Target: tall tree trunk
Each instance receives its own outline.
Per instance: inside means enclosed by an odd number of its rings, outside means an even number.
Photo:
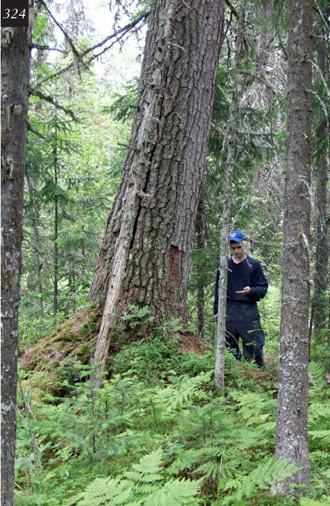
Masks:
[[[59,198],[57,193],[58,179],[58,154],[57,150],[58,136],[57,111],[55,108],[55,143],[53,151],[54,161],[54,178],[55,192],[56,190],[54,201],[54,276],[53,299],[53,313],[56,321],[58,309],[58,273],[59,269],[58,264],[59,260],[58,241],[58,234],[59,212]]]
[[[245,17],[245,10],[241,8],[237,31],[237,51],[235,59],[235,70],[233,92],[230,108],[227,129],[222,152],[222,158],[225,168],[225,179],[222,198],[223,206],[220,240],[220,245],[219,266],[220,272],[218,298],[217,327],[217,337],[215,367],[215,386],[217,390],[224,391],[224,373],[225,357],[226,323],[227,289],[228,267],[228,235],[230,231],[231,221],[231,197],[234,172],[236,161],[238,132],[239,126],[239,103],[242,96],[244,80],[241,73],[244,55]]]
[[[6,506],[13,506],[14,466],[16,427],[17,354],[18,348],[18,313],[20,297],[20,287],[23,199],[28,100],[28,89],[30,66],[30,52],[28,42],[27,28],[2,28],[1,36],[2,52],[2,105],[1,109],[2,131],[2,157],[1,162],[2,184],[1,194],[2,224],[2,235],[3,239],[2,252],[2,350],[1,359],[2,381],[2,419],[1,423],[2,435],[1,449],[2,455],[1,478],[1,505]]]
[[[36,286],[38,293],[38,302],[40,309],[40,315],[44,318],[43,295],[42,272],[42,261],[40,249],[40,236],[38,226],[38,213],[34,195],[34,190],[32,181],[29,173],[26,168],[25,174],[30,200],[30,208],[32,225],[34,237],[34,247],[33,245],[35,260]]]
[[[186,298],[191,249],[193,235],[207,148],[216,74],[223,29],[223,0],[192,0],[185,2],[178,0],[155,0],[152,5],[139,91],[137,109],[134,119],[130,142],[120,184],[110,216],[89,296],[89,300],[104,308],[102,322],[94,359],[94,363],[105,362],[108,352],[111,330],[128,304],[147,306],[158,323],[178,318],[186,321],[188,316]]]
[[[289,26],[288,55],[289,60],[287,92],[287,132],[284,216],[284,238],[282,274],[282,304],[279,379],[276,426],[276,459],[287,459],[301,468],[293,476],[275,485],[274,489],[278,494],[290,494],[290,482],[310,488],[310,473],[307,426],[309,341],[308,333],[309,295],[310,286],[309,273],[310,253],[310,185],[312,104],[311,100],[312,80],[311,70],[312,48],[312,18],[313,0],[288,0]],[[293,493],[297,494],[298,490],[294,488]]]
[[[205,335],[205,295],[204,291],[205,283],[205,276],[198,276],[197,285],[197,307],[198,329],[198,335],[203,339]],[[204,251],[205,245],[205,222],[203,204],[203,197],[201,196],[198,208],[196,220],[196,245],[199,251],[200,252]]]
[[[328,210],[329,206],[328,197],[328,178],[329,156],[329,119],[324,116],[324,105],[320,110],[316,132],[317,145],[320,146],[317,158],[317,177],[315,199],[315,209],[316,213],[315,220],[315,237],[316,245],[314,275],[314,289],[311,320],[311,328],[314,328],[315,336],[320,343],[322,339],[322,332],[327,328],[330,316],[327,290],[329,279],[328,267],[329,263],[329,227]],[[315,44],[317,53],[318,67],[316,75],[316,79],[325,83],[328,81],[329,71],[327,63],[327,54],[325,45],[326,35],[326,28],[323,20],[329,18],[330,11],[330,7],[323,13],[319,13],[324,17],[321,21],[317,39]]]

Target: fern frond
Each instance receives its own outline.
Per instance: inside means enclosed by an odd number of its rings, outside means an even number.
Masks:
[[[309,363],[309,367],[308,374],[310,382],[315,388],[320,389],[324,388],[326,386],[325,373],[325,368],[321,363],[317,363],[313,361]]]
[[[207,372],[203,372],[198,375],[194,377],[184,377],[179,386],[175,385],[171,385],[165,389],[161,391],[161,395],[159,399],[160,402],[166,402],[169,410],[175,409],[179,406],[181,406],[195,395],[196,391],[198,390],[211,380],[212,370]]]
[[[321,506],[330,505],[330,499],[329,497],[325,497],[325,501],[320,502],[316,500],[307,498],[301,498],[300,501],[300,505],[303,506]]]
[[[125,504],[129,501],[133,494],[132,490],[127,487],[127,483],[123,482],[121,483],[119,479],[101,478],[97,478],[90,484],[88,486],[84,492],[74,497],[71,501],[67,503],[67,506],[75,505],[80,506],[93,506],[110,505],[115,506]]]
[[[189,469],[195,464],[199,462],[201,455],[204,455],[205,452],[204,449],[195,450],[193,449],[184,451],[180,451],[177,457],[171,465],[166,471],[171,475],[177,475],[181,471],[185,469]]]
[[[232,398],[236,401],[239,406],[238,412],[241,418],[246,421],[246,426],[253,425],[257,425],[261,424],[265,421],[270,417],[270,413],[275,413],[275,407],[276,401],[275,399],[271,399],[265,395],[260,395],[260,393],[250,392],[243,392],[234,392],[231,394]]]
[[[321,403],[323,402],[314,402],[316,403],[312,403],[309,407],[308,413],[309,425],[310,425],[322,418],[324,418],[329,421],[330,417],[330,404],[327,402]]]
[[[236,485],[237,489],[236,492],[224,500],[223,504],[228,504],[237,503],[242,500],[243,497],[248,498],[254,495],[257,490],[264,490],[270,487],[275,481],[281,481],[295,473],[298,469],[295,465],[284,459],[276,460],[273,456],[265,461],[242,479],[238,485],[238,480],[231,480],[225,485],[224,489],[234,488]]]
[[[202,480],[197,480],[193,481],[184,479],[176,479],[168,482],[159,490],[153,494],[145,501],[144,506],[175,506],[192,505],[197,506],[198,503],[196,497],[200,489]]]
[[[325,441],[330,443],[330,430],[317,430],[315,431],[309,431],[309,435],[314,439],[317,438],[324,439]]]
[[[150,477],[157,476],[158,478],[158,473],[161,467],[161,465],[164,459],[164,451],[160,448],[146,455],[140,459],[138,464],[133,464],[132,468],[134,471],[130,473],[134,475],[137,480],[143,476],[149,476],[151,481],[155,481]]]

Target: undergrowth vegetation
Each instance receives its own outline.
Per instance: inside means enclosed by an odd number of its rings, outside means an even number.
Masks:
[[[109,505],[179,506],[184,505],[243,505],[256,506],[297,504],[292,500],[269,495],[272,482],[294,473],[295,468],[287,462],[275,461],[275,416],[277,377],[277,367],[270,364],[263,372],[246,362],[238,362],[228,353],[226,357],[226,393],[223,397],[215,390],[213,378],[214,358],[211,348],[202,355],[181,351],[174,340],[160,332],[145,340],[125,346],[113,361],[111,377],[103,380],[101,388],[92,388],[88,381],[89,367],[78,364],[65,374],[60,370],[57,391],[44,387],[41,395],[36,378],[21,370],[17,448],[16,483],[16,505],[90,506]],[[301,506],[315,506],[330,503],[330,453],[330,407],[328,401],[330,390],[323,365],[310,363],[310,453],[312,473],[311,493],[298,501]]]

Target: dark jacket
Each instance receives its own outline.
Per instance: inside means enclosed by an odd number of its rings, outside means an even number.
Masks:
[[[248,256],[246,259],[238,264],[235,264],[231,257],[228,261],[228,272],[227,295],[227,302],[231,301],[254,304],[266,295],[268,288],[268,283],[263,271],[262,267],[259,261]],[[214,314],[217,314],[218,310],[218,295],[220,271],[218,267],[217,272],[215,289],[214,310]],[[247,295],[241,295],[235,293],[241,290],[246,286],[250,286],[251,292]]]

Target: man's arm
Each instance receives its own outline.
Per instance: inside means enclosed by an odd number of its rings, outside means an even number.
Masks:
[[[256,302],[265,297],[268,289],[268,283],[263,271],[262,267],[259,261],[253,259],[253,274],[251,278],[251,286],[243,289],[247,291],[246,295],[253,301]]]

